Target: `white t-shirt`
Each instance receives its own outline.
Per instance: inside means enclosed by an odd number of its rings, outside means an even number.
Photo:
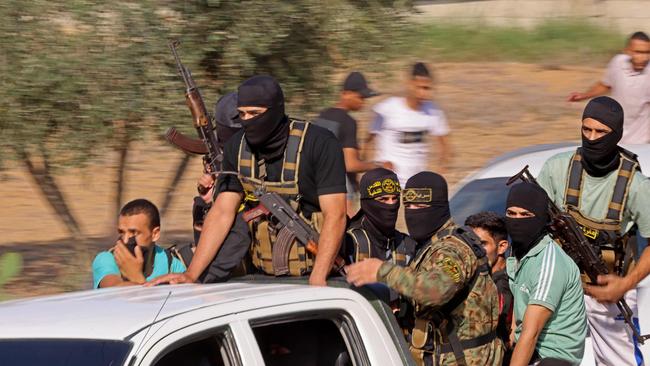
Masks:
[[[607,70],[602,80],[602,83],[611,87],[611,97],[618,101],[624,109],[624,130],[621,143],[632,144],[650,143],[650,66],[647,66],[641,73],[633,70],[630,60],[630,56],[623,54],[619,54],[612,58],[607,67]]]
[[[442,136],[449,134],[449,127],[445,116],[442,110],[432,102],[427,102],[421,105],[418,111],[409,108],[404,97],[391,97],[372,107],[376,115],[369,132],[377,135],[376,155],[375,160],[392,162],[402,187],[410,177],[427,169],[430,141],[427,135]]]

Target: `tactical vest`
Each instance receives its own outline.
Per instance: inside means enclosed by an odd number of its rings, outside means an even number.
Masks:
[[[394,239],[390,246],[391,250],[391,263],[403,267],[407,266],[414,255],[415,247],[416,243],[409,237],[398,231],[397,231]],[[349,229],[346,232],[352,239],[355,244],[355,255],[354,262],[359,262],[365,259],[373,257],[371,242],[366,230],[357,227]]]
[[[301,155],[305,135],[310,125],[307,121],[290,120],[289,136],[285,148],[280,182],[273,182],[265,181],[266,175],[266,166],[264,160],[257,161],[243,135],[241,140],[237,164],[237,171],[246,179],[241,179],[248,203],[254,205],[256,200],[254,192],[276,192],[292,206],[299,213],[299,203],[300,199],[298,181]],[[279,240],[283,240],[274,226],[268,219],[250,221],[249,226],[252,235],[251,256],[252,262],[255,267],[265,273],[271,275],[275,274],[272,255],[273,251],[273,245]],[[295,238],[289,248],[289,274],[293,276],[301,276],[310,273],[313,265],[314,258]],[[316,230],[320,232],[322,214],[314,212],[312,216],[311,223]]]
[[[457,325],[452,316],[452,312],[464,302],[478,278],[482,276],[490,277],[490,269],[486,254],[479,239],[469,227],[452,227],[440,231],[435,235],[438,241],[452,240],[459,241],[469,246],[478,260],[478,266],[472,277],[464,288],[457,292],[455,296],[445,304],[434,308],[430,307],[421,307],[418,303],[414,304],[415,323],[411,336],[411,352],[418,365],[425,365],[424,357],[428,354],[432,356],[434,365],[439,365],[439,356],[446,353],[453,353],[458,365],[466,365],[464,350],[485,345],[493,341],[496,337],[496,330],[492,331],[474,338],[461,340],[457,337]],[[418,254],[411,265],[417,269],[433,248],[430,241]]]
[[[628,234],[621,234],[623,213],[635,171],[641,171],[636,155],[624,149],[620,149],[620,162],[617,174],[617,178],[607,210],[606,219],[600,220],[585,216],[580,211],[580,201],[583,177],[586,173],[582,164],[581,148],[578,148],[569,165],[567,181],[564,199],[564,206],[566,210],[576,221],[580,225],[587,240],[599,248],[610,271],[622,275],[628,270],[634,255],[634,245],[627,246]]]

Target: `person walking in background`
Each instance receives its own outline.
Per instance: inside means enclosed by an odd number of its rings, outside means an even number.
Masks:
[[[364,106],[367,98],[380,95],[368,87],[365,77],[359,72],[351,72],[345,80],[338,101],[334,107],[324,109],[313,123],[331,130],[342,145],[344,156],[347,176],[346,180],[347,196],[347,213],[351,218],[356,212],[354,203],[358,198],[358,185],[355,175],[379,167],[376,163],[364,161],[359,158],[359,146],[357,138],[357,121],[348,113],[361,110]]]
[[[650,142],[650,70],[647,65],[650,58],[650,39],[645,32],[637,32],[631,35],[623,52],[613,57],[609,63],[604,77],[585,93],[574,92],[569,95],[568,101],[573,102],[585,100],[610,93],[612,98],[622,105],[625,117],[624,122],[624,132],[620,142],[624,144],[641,144]]]
[[[391,97],[374,106],[373,110],[376,114],[370,129],[369,142],[377,135],[376,155],[375,160],[381,162],[385,162],[384,167],[396,172],[403,186],[407,179],[421,171],[427,170],[429,154],[429,135],[436,138],[438,145],[439,172],[443,175],[446,170],[449,157],[449,149],[447,139],[449,128],[444,112],[432,101],[433,77],[425,63],[418,62],[412,68],[408,82],[405,97]]]

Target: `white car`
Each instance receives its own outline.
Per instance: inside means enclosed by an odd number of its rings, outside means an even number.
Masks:
[[[450,207],[452,215],[457,223],[462,224],[468,216],[481,211],[492,211],[497,213],[504,214],[506,200],[509,188],[506,184],[507,180],[527,165],[534,176],[538,175],[545,161],[549,158],[559,153],[574,150],[578,147],[578,143],[560,143],[562,144],[539,145],[517,150],[499,157],[491,161],[483,168],[463,179],[458,185],[450,200]],[[650,315],[646,316],[642,310],[650,308],[650,276],[638,286],[637,298],[640,317],[640,325],[642,334],[650,333]],[[650,144],[622,146],[637,155],[643,172],[650,172]],[[595,365],[590,338],[587,338],[585,356],[581,365]],[[640,347],[645,359],[650,361],[650,341]],[[643,238],[637,238],[640,254],[647,244],[647,240]]]
[[[0,303],[0,365],[130,365],[184,366],[231,365],[329,365],[334,366],[357,365],[414,365],[403,336],[389,308],[364,290],[357,292],[350,289],[333,287],[319,288],[277,280],[270,283],[247,281],[208,285],[179,285],[148,288],[137,286],[86,291]]]

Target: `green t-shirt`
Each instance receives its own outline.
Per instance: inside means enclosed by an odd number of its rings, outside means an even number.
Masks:
[[[533,304],[543,306],[553,312],[537,339],[536,350],[541,358],[551,357],[566,360],[578,365],[583,356],[587,326],[583,292],[579,269],[573,261],[549,236],[546,236],[519,261],[513,256],[507,258],[506,264],[510,285],[514,298],[514,315],[516,322],[515,337],[517,341],[521,333],[523,319],[527,306]]]
[[[636,223],[642,237],[650,237],[650,194],[650,180],[637,170],[633,176],[622,218],[622,234],[626,232]],[[583,173],[582,187],[580,197],[579,208],[582,215],[592,219],[601,220],[606,218],[607,208],[610,203],[617,177],[617,169],[602,177],[593,177]],[[546,191],[551,199],[558,205],[563,207],[566,187],[568,179],[568,170],[574,151],[570,151],[555,155],[546,161],[537,179],[539,183]]]

